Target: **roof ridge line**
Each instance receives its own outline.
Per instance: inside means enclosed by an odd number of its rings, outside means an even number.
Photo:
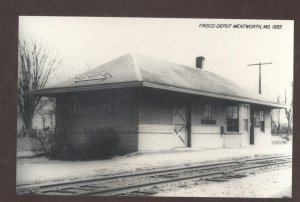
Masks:
[[[138,65],[138,62],[137,61],[134,53],[131,53],[131,57],[133,61],[133,64],[136,76],[138,81],[143,81],[142,75],[140,69]]]

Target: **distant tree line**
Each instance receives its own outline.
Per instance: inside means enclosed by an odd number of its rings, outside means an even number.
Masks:
[[[272,110],[271,119],[272,130],[272,134],[280,135],[281,134],[286,134],[287,136],[292,135],[293,130],[292,126],[293,118],[293,100],[291,97],[290,102],[288,102],[288,98],[286,88],[284,91],[284,95],[278,95],[277,98],[277,103],[286,105],[289,108],[280,109],[276,109]],[[286,124],[282,124],[281,122],[282,118],[285,118],[286,120]]]

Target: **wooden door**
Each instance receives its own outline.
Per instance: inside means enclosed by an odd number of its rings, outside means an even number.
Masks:
[[[187,107],[182,105],[175,105],[173,111],[173,120],[174,130],[174,134],[180,139],[182,146],[187,146],[188,139],[187,136],[187,120],[188,122],[187,113]]]

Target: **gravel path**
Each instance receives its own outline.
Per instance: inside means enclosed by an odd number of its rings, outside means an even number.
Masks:
[[[245,178],[235,179],[225,182],[215,182],[201,181],[193,183],[188,183],[182,184],[178,187],[171,186],[166,186],[155,196],[169,196],[182,197],[186,196],[193,197],[232,197],[267,198],[274,198],[291,197],[292,187],[292,170],[290,166],[289,168],[279,169],[267,172],[263,172],[254,174],[246,177]]]
[[[100,176],[118,172],[127,172],[151,169],[159,167],[165,167],[163,168],[190,165],[202,162],[216,162],[220,160],[228,160],[235,158],[253,157],[257,155],[284,154],[292,154],[292,145],[274,145],[267,147],[258,147],[217,149],[200,149],[196,150],[190,149],[169,151],[137,153],[132,155],[122,156],[107,160],[85,161],[66,161],[50,160],[43,157],[35,158],[21,158],[17,159],[17,185],[26,184],[31,184],[74,180],[81,179],[93,178],[96,176]]]

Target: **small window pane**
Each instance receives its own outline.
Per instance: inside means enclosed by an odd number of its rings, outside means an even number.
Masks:
[[[264,116],[264,111],[260,111],[260,128],[263,133],[265,130]]]
[[[264,120],[264,111],[260,111],[260,119],[263,120]]]
[[[233,112],[236,113],[238,112],[238,110],[237,106],[234,106],[233,108]]]
[[[256,119],[260,119],[260,113],[257,111],[254,112],[254,116]]]
[[[212,105],[210,104],[205,104],[204,111],[204,117],[207,119],[212,119]]]
[[[244,106],[243,110],[244,114],[244,118],[248,118],[248,106]]]
[[[230,106],[228,106],[227,109],[228,112],[232,112],[232,107]]]
[[[255,118],[255,127],[260,127],[261,125],[260,119]]]
[[[244,119],[244,124],[243,122],[244,127],[244,131],[248,131],[248,120],[246,119]]]
[[[236,106],[227,106],[227,131],[230,132],[237,132],[239,131],[238,114],[238,107]]]
[[[106,102],[106,114],[118,114],[118,109],[117,105],[118,107],[116,100],[110,99],[109,98]]]

